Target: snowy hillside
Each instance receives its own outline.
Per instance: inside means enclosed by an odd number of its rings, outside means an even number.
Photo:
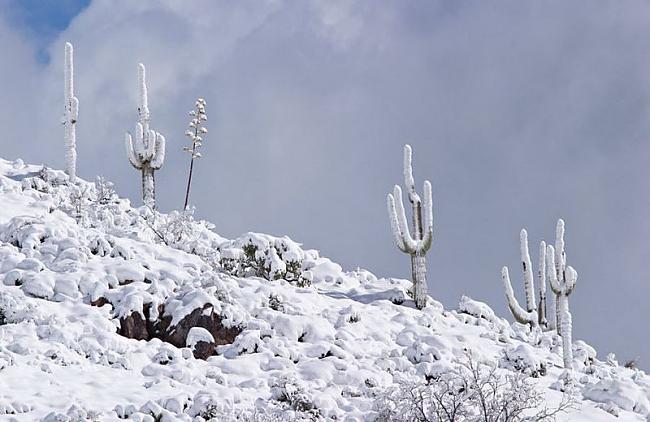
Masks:
[[[650,378],[642,371],[620,367],[611,355],[606,363],[596,359],[596,352],[582,341],[574,341],[574,372],[564,373],[560,339],[554,332],[532,333],[526,325],[511,323],[495,315],[488,305],[463,297],[457,310],[447,310],[430,297],[424,310],[417,310],[408,293],[410,281],[380,278],[364,270],[348,272],[313,250],[305,250],[289,239],[251,233],[227,241],[187,214],[153,214],[146,208],[132,208],[128,201],[117,197],[107,182],[69,184],[65,173],[17,162],[0,161],[0,419],[21,421],[138,420],[188,421],[219,420],[407,420],[407,412],[390,406],[405,400],[399,394],[439,381],[469,364],[485,369],[497,379],[519,382],[540,393],[549,409],[570,401],[572,409],[558,414],[556,419],[576,421],[645,420],[650,411]],[[487,273],[485,282],[500,283]]]

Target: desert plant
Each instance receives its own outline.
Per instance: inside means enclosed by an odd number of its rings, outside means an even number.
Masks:
[[[142,192],[144,204],[150,208],[155,209],[155,179],[154,172],[161,168],[164,161],[165,151],[165,140],[164,136],[150,128],[150,116],[148,106],[148,100],[146,82],[145,67],[141,62],[138,66],[139,85],[138,100],[138,121],[136,125],[134,134],[126,133],[125,140],[127,155],[132,166],[141,172],[142,178]]]
[[[194,163],[195,159],[201,158],[201,153],[197,151],[202,145],[203,139],[203,135],[207,133],[207,129],[201,125],[203,122],[207,121],[207,116],[205,112],[206,100],[200,97],[195,104],[196,109],[189,112],[189,114],[192,118],[189,124],[189,128],[185,133],[192,144],[188,147],[184,147],[184,151],[189,153],[191,156],[186,193],[184,203],[183,209],[187,209],[188,205],[193,171]]]
[[[546,327],[547,323],[545,315],[545,300],[546,246],[544,241],[541,242],[540,247],[539,266],[538,270],[540,299],[540,303],[536,303],[535,294],[533,271],[528,245],[527,231],[523,228],[520,233],[520,251],[523,270],[526,301],[526,309],[522,308],[515,297],[509,276],[508,266],[502,267],[502,279],[509,309],[517,322],[524,324],[528,324],[532,327]]]
[[[64,114],[63,119],[66,156],[66,171],[72,184],[76,181],[76,124],[78,117],[79,101],[74,95],[74,86],[73,47],[71,43],[66,42],[65,46],[64,75]]]
[[[566,369],[571,369],[573,360],[572,349],[572,316],[569,309],[569,304],[568,297],[574,290],[576,285],[578,274],[571,266],[567,266],[564,237],[565,229],[565,225],[563,220],[559,218],[556,228],[556,237],[555,248],[551,245],[547,245],[547,251],[546,255],[550,284],[552,290],[555,295],[556,321],[556,327],[559,333],[562,338],[563,362]]]
[[[413,234],[410,233],[402,200],[402,192],[398,184],[394,186],[393,194],[387,194],[387,204],[392,231],[398,248],[403,252],[409,254],[411,258],[413,287],[412,291],[415,304],[418,309],[425,308],[427,301],[426,254],[431,246],[433,238],[433,219],[431,185],[428,180],[424,182],[424,203],[416,191],[412,170],[412,150],[410,145],[404,145],[404,174],[405,184],[412,207],[413,213]]]
[[[544,405],[544,393],[535,388],[533,381],[521,372],[510,373],[476,361],[468,354],[464,360],[458,360],[446,371],[419,380],[406,377],[397,378],[397,384],[379,395],[373,406],[377,414],[377,422],[452,422],[456,421],[469,422],[507,422],[530,421],[554,421],[555,416],[572,408],[575,404],[575,399],[568,391],[558,406],[551,408]]]

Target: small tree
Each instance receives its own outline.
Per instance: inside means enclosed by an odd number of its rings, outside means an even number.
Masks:
[[[66,42],[65,47],[64,82],[64,114],[63,119],[66,156],[66,171],[72,184],[76,182],[76,124],[78,117],[79,100],[74,95],[74,82],[73,47],[71,43]]]
[[[150,122],[144,64],[140,63],[138,66],[139,86],[138,99],[138,123],[137,121],[134,136],[127,132],[125,140],[127,155],[132,166],[141,172],[142,178],[142,192],[144,204],[150,208],[155,209],[155,180],[154,171],[160,169],[164,161],[165,151],[165,140],[164,136],[150,128]]]
[[[189,128],[184,134],[189,138],[191,145],[182,149],[191,155],[187,186],[183,209],[187,209],[188,205],[194,162],[195,159],[201,158],[201,154],[197,151],[202,145],[203,137],[201,136],[207,133],[207,129],[201,125],[203,122],[207,121],[207,116],[205,112],[206,100],[200,97],[195,104],[195,110],[190,111],[189,114],[192,118],[189,124]]]

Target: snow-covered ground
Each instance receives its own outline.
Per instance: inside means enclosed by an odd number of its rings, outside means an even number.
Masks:
[[[421,312],[413,307],[407,280],[379,278],[365,270],[349,271],[288,239],[252,233],[229,241],[212,232],[210,225],[181,214],[159,215],[114,196],[107,184],[80,181],[77,187],[70,186],[64,173],[0,159],[0,420],[184,420],[229,420],[255,412],[275,415],[276,420],[374,420],[377,400],[401,377],[419,379],[443,371],[467,355],[504,373],[524,372],[544,395],[550,407],[563,400],[561,339],[553,333],[531,333],[527,327],[498,317],[487,305],[463,296],[457,310],[447,310],[432,298]],[[606,363],[596,359],[596,351],[582,341],[575,341],[573,382],[576,408],[557,417],[563,421],[645,421],[650,411],[650,379],[643,371],[621,367],[611,356]],[[212,356],[198,360],[202,352]]]

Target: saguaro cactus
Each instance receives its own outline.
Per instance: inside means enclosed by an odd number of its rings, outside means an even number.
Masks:
[[[549,245],[547,247],[547,260],[548,264],[550,285],[556,299],[556,325],[558,332],[562,338],[563,350],[563,361],[566,369],[571,369],[573,360],[572,351],[572,316],[569,310],[569,304],[568,297],[574,290],[576,285],[578,274],[572,267],[566,265],[566,254],[564,248],[564,238],[565,226],[563,220],[559,218],[556,229],[556,247]]]
[[[540,300],[539,305],[535,299],[535,293],[533,276],[533,272],[528,245],[527,231],[523,228],[520,233],[520,248],[524,279],[524,283],[526,298],[526,309],[523,309],[519,304],[515,296],[511,283],[507,266],[502,267],[502,279],[509,308],[516,321],[523,324],[528,324],[532,327],[540,326],[546,327],[545,308],[545,244],[542,240],[540,247],[540,258],[538,274],[540,286]]]
[[[78,113],[79,103],[77,97],[74,96],[74,83],[73,79],[74,75],[73,60],[73,47],[71,43],[66,42],[65,47],[64,72],[64,114],[63,118],[66,159],[66,171],[72,184],[76,181],[76,124],[78,117]]]
[[[142,192],[144,204],[155,210],[155,178],[154,171],[160,169],[163,163],[165,154],[165,140],[164,136],[150,128],[150,122],[144,64],[140,63],[138,66],[139,85],[138,102],[138,123],[137,121],[134,135],[126,133],[125,140],[127,155],[132,166],[141,171],[142,179]]]
[[[430,249],[433,238],[433,219],[431,185],[428,180],[424,182],[424,204],[416,191],[412,170],[412,148],[408,145],[404,145],[404,171],[405,185],[413,211],[413,232],[411,236],[402,200],[402,192],[400,187],[395,185],[393,194],[387,194],[387,204],[392,231],[399,249],[403,252],[410,254],[412,267],[413,294],[416,307],[420,310],[426,306],[427,298],[426,263],[426,253]]]

